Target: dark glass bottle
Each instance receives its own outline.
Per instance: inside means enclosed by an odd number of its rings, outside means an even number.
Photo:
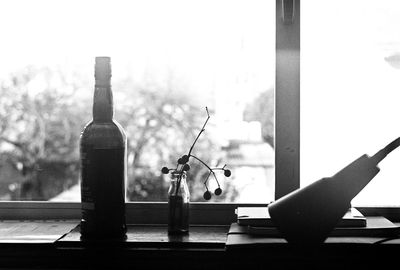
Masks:
[[[93,119],[86,125],[81,134],[80,141],[81,169],[81,188],[82,216],[80,229],[82,238],[124,238],[126,233],[125,206],[126,159],[127,139],[123,128],[113,118],[114,111],[113,106],[113,97],[111,87],[111,65],[109,57],[96,57],[95,68],[95,87],[93,105]]]
[[[190,195],[188,187],[186,180],[186,172],[181,173],[175,172],[170,173],[171,180],[170,185],[168,192],[168,234],[187,234],[189,231],[189,213]]]

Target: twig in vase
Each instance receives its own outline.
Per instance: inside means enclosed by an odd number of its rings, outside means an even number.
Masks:
[[[180,187],[182,176],[184,172],[187,172],[191,169],[189,164],[190,158],[194,158],[207,168],[209,171],[207,178],[204,183],[206,190],[203,196],[205,200],[211,200],[211,193],[208,189],[207,183],[211,174],[213,175],[217,183],[218,187],[214,192],[215,195],[219,196],[222,192],[219,182],[215,173],[215,171],[220,170],[224,171],[224,177],[230,177],[232,172],[228,169],[226,169],[226,164],[222,167],[212,168],[199,158],[191,154],[195,146],[201,135],[205,130],[205,128],[210,118],[209,109],[206,106],[207,117],[200,131],[196,137],[188,152],[188,154],[184,155],[177,160],[177,164],[175,169],[170,169],[164,166],[161,171],[163,174],[167,174],[171,171],[179,174],[175,192],[175,195],[177,195]]]

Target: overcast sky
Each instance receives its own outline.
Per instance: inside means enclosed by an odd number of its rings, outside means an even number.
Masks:
[[[200,1],[180,0],[113,1],[39,0],[1,0],[0,5],[0,32],[2,36],[0,55],[0,75],[29,64],[50,64],[73,68],[80,66],[91,72],[95,56],[107,55],[112,57],[114,79],[127,74],[141,80],[145,75],[161,81],[170,71],[193,91],[209,92],[216,91],[229,91],[232,96],[240,95],[231,86],[237,81],[250,80],[246,90],[250,92],[258,93],[273,85],[274,75],[274,1],[227,1],[204,0]]]

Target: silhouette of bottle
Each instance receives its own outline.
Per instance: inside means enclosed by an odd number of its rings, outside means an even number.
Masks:
[[[96,57],[95,68],[95,87],[93,103],[93,119],[86,125],[81,134],[80,139],[81,171],[81,188],[82,216],[80,230],[82,238],[121,238],[125,237],[126,232],[125,207],[126,155],[126,145],[127,141],[125,133],[121,125],[114,120],[113,97],[111,87],[111,65],[109,57]]]
[[[170,175],[171,179],[170,186],[168,192],[168,234],[187,234],[189,231],[189,213],[190,195],[188,186],[186,180],[186,171],[181,174],[173,171]]]

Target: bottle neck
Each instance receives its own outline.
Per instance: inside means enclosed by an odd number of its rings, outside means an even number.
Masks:
[[[189,192],[186,181],[186,173],[184,172],[181,177],[176,174],[171,174],[171,178],[170,187],[168,192],[169,196],[185,196],[185,197],[189,196]]]
[[[98,122],[108,122],[112,121],[114,113],[113,102],[113,97],[110,82],[104,84],[104,80],[100,85],[96,79],[96,81],[93,104],[93,121]]]
[[[179,188],[181,188],[185,185],[187,184],[186,181],[186,177],[182,177],[180,181],[177,179],[172,179],[171,182],[171,186],[174,186],[176,188],[179,182],[180,187],[179,185]]]

